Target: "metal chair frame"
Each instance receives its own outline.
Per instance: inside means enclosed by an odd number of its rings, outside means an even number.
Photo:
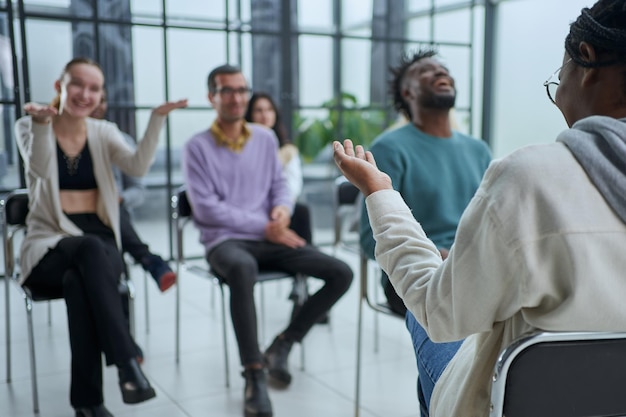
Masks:
[[[192,214],[191,207],[187,198],[185,188],[181,187],[171,198],[172,218],[173,228],[175,232],[175,241],[176,253],[175,260],[178,279],[176,287],[175,318],[176,323],[175,338],[175,354],[176,362],[179,363],[180,357],[180,310],[181,272],[185,270],[197,276],[208,279],[211,283],[219,288],[220,292],[222,324],[225,376],[225,386],[230,387],[230,378],[226,313],[226,298],[224,292],[225,283],[210,267],[207,262],[205,267],[194,265],[188,265],[184,252],[184,231],[187,225],[192,223]],[[301,274],[292,275],[281,271],[261,271],[257,278],[257,283],[286,279],[295,280],[298,297],[297,302],[301,304],[305,301],[307,280],[305,276]],[[301,369],[304,370],[304,346],[301,344]],[[261,316],[265,310],[263,292],[261,298]],[[261,334],[264,334],[264,320],[261,318],[262,328]]]
[[[18,284],[20,274],[14,244],[15,237],[26,232],[26,219],[28,212],[28,191],[24,189],[16,189],[0,201],[0,220],[2,225],[5,272],[5,304],[6,355],[7,383],[11,382],[12,377],[11,366],[11,331],[10,308],[10,282],[15,282],[14,287],[18,290],[24,301],[27,315],[28,337],[31,374],[31,381],[33,404],[33,410],[35,414],[39,413],[39,402],[37,378],[34,334],[32,314],[34,302],[56,300],[62,297],[52,297],[34,296],[29,289]],[[120,282],[120,292],[129,297],[130,332],[134,335],[134,303],[135,291],[133,283],[125,277]],[[50,304],[48,302],[48,324],[51,324]]]

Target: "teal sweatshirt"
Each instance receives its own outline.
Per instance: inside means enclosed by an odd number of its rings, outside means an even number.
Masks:
[[[422,226],[425,232],[438,248],[450,248],[453,242],[460,217],[477,189],[491,160],[491,153],[485,142],[455,131],[450,138],[439,138],[423,133],[411,123],[397,129],[383,133],[373,143],[370,150],[374,155],[378,168],[391,177],[394,189],[398,191],[412,211],[415,218]],[[361,248],[367,256],[373,259],[375,243],[364,204],[360,221],[360,240]]]

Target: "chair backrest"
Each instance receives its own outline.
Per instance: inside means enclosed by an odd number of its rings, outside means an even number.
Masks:
[[[522,338],[513,343],[502,352],[495,367],[491,398],[491,417],[580,417],[603,416],[626,416],[626,410],[626,333],[574,332],[545,332],[530,335]]]
[[[15,271],[15,262],[14,239],[17,232],[25,229],[26,223],[26,219],[29,209],[28,191],[25,189],[16,189],[8,194],[0,203],[2,214],[3,227],[2,227],[4,255],[5,269],[6,276],[16,280]]]
[[[192,213],[192,209],[187,196],[185,187],[180,187],[177,192],[177,207],[176,205],[177,214],[182,217],[191,217]]]
[[[7,195],[4,201],[3,207],[5,224],[12,226],[26,226],[26,220],[29,210],[29,202],[28,191],[25,189],[17,189]]]

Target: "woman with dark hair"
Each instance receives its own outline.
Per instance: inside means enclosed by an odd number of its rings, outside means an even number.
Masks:
[[[289,138],[286,129],[282,123],[280,114],[275,103],[269,94],[262,92],[256,92],[251,96],[245,116],[246,121],[263,125],[273,130],[278,140],[279,146],[278,156],[283,166],[283,170],[291,195],[293,201],[295,202],[301,193],[303,182],[301,164],[298,148],[292,142]]]
[[[118,286],[123,264],[119,249],[120,243],[118,194],[111,166],[115,164],[128,175],[143,176],[153,160],[163,122],[171,110],[186,106],[186,100],[165,103],[154,108],[144,136],[135,150],[126,144],[115,124],[88,117],[102,100],[104,76],[100,66],[88,58],[75,58],[68,63],[54,85],[57,95],[50,105],[27,103],[23,108],[28,115],[16,121],[15,131],[19,149],[24,162],[29,198],[29,213],[26,221],[27,231],[21,249],[22,285],[34,291],[62,295],[66,302],[72,356],[70,401],[77,417],[109,417],[113,415],[103,405],[101,355],[105,354],[107,365],[117,365],[123,402],[131,404],[142,402],[154,397],[156,393],[144,375],[137,361],[135,347],[125,322]]]
[[[445,262],[436,247],[427,237],[398,193],[393,190],[390,177],[377,169],[372,155],[350,141],[335,144],[335,160],[344,175],[363,192],[376,242],[376,259],[389,276],[396,291],[417,320],[412,330],[418,355],[418,392],[422,416],[489,416],[492,374],[499,352],[525,333],[535,331],[623,331],[626,325],[623,296],[626,292],[626,259],[623,255],[626,239],[626,2],[622,0],[600,0],[590,8],[584,8],[567,35],[562,65],[544,84],[549,98],[561,111],[569,127],[551,144],[525,147],[502,159],[491,163],[478,190],[461,218],[455,241]],[[464,340],[457,350],[441,350],[441,342]]]

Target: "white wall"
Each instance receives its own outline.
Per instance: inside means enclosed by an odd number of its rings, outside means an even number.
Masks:
[[[553,142],[559,132],[568,128],[560,112],[549,100],[542,84],[561,64],[564,52],[564,40],[569,30],[569,24],[575,20],[583,7],[590,7],[596,0],[516,0],[499,3],[496,54],[496,78],[494,87],[493,136],[492,148],[495,157],[501,157],[516,149],[529,144]]]

